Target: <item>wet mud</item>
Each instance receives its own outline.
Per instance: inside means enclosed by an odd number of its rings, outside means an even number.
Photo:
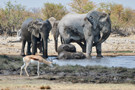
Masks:
[[[94,66],[83,66],[77,65],[73,66],[73,65],[60,66],[56,64],[55,63],[53,68],[52,68],[46,65],[41,65],[40,68],[40,76],[34,79],[40,80],[39,79],[55,81],[61,82],[62,81],[66,82],[79,83],[131,83],[135,84],[135,68],[130,68],[116,67],[112,67]],[[19,77],[20,71],[20,67],[23,65],[22,58],[21,56],[14,56],[0,55],[0,75],[3,76],[18,75]],[[27,69],[30,75],[30,77],[34,77],[37,76],[37,69],[36,65],[34,66],[29,66],[28,69]],[[26,76],[25,72],[23,72],[23,75]]]

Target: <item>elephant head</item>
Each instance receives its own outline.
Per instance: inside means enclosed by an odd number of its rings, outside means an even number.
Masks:
[[[54,23],[56,19],[52,17],[48,19],[49,20],[44,21],[40,19],[34,20],[33,21],[29,23],[28,27],[28,31],[30,31],[32,35],[36,37],[36,38],[40,38],[41,41],[43,41],[43,57],[47,58],[48,57],[47,50],[47,46],[49,34],[50,30],[51,30]]]
[[[90,25],[91,27],[92,25],[92,30],[94,30],[98,29],[103,33],[101,38],[100,38],[98,42],[94,43],[93,46],[95,46],[100,43],[104,42],[109,36],[111,32],[111,25],[110,14],[107,14],[102,12],[94,11],[90,11],[86,16],[85,21],[88,21]]]
[[[32,35],[33,35],[38,38],[39,38],[39,29],[41,25],[40,23],[39,25],[39,20],[35,20],[31,21],[28,25],[28,31],[30,31]]]
[[[55,21],[57,20],[53,17],[49,18],[48,20],[44,21],[41,19],[37,19],[30,22],[28,26],[28,32],[29,30],[32,34],[33,35],[38,38],[39,38],[39,35],[45,33],[43,34],[48,33],[49,33],[53,26]]]

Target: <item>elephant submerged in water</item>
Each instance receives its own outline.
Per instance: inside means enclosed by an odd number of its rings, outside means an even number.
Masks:
[[[59,46],[58,49],[58,59],[83,59],[87,57],[81,52],[76,52],[76,49],[74,45],[70,44],[63,44]]]
[[[71,52],[76,52],[76,49],[74,45],[70,44],[63,44],[59,46],[57,51],[58,53],[59,54],[64,51]]]
[[[56,35],[55,36],[55,48],[57,52],[58,35],[59,37],[59,34],[62,40],[62,43],[67,44],[72,43],[70,42],[75,42],[81,46],[84,50],[82,51],[86,51],[86,57],[89,58],[91,57],[92,47],[92,46],[96,46],[97,57],[102,57],[101,51],[102,53],[101,47],[101,43],[105,41],[109,36],[111,32],[111,25],[110,14],[102,13],[104,12],[95,11],[91,11],[86,14],[68,14],[66,15],[60,20],[56,31],[57,31]],[[102,37],[101,35],[102,32]]]
[[[81,52],[71,52],[63,51],[58,54],[58,59],[65,59],[63,60],[68,59],[85,59],[87,57]]]
[[[43,57],[46,58],[48,57],[48,52],[47,54],[48,50],[47,51],[48,47],[48,39],[50,30],[51,30],[56,19],[52,17],[50,18],[45,21],[41,20],[43,19],[38,19],[34,20],[33,18],[29,18],[23,22],[21,29],[21,33],[22,45],[21,54],[22,56],[26,55],[24,53],[25,44],[26,42],[28,43],[27,47],[27,51],[26,54],[29,55],[31,54],[30,50],[31,44],[32,42],[32,54],[34,55],[36,53],[37,49],[37,42],[42,42]]]

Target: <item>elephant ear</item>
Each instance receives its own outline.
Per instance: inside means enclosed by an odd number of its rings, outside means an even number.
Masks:
[[[37,21],[33,21],[29,23],[28,27],[28,31],[30,31],[32,35],[33,35],[38,38],[39,38],[39,34],[40,26],[43,24],[41,22]]]
[[[85,38],[86,39],[91,35],[91,31],[93,27],[92,26],[92,25],[88,20],[87,18],[84,19],[84,23],[83,28],[84,26],[83,30]]]
[[[87,19],[92,25],[93,29],[95,30],[97,28],[98,24],[98,18],[96,14],[92,12],[93,13],[88,13],[86,16],[85,21]]]

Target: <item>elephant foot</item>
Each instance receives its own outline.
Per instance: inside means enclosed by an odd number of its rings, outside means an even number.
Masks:
[[[31,52],[27,52],[26,55],[31,55]]]
[[[25,54],[23,53],[19,54],[22,56],[25,56]]]
[[[43,56],[44,59],[45,57],[45,59],[49,57],[47,56]]]
[[[95,57],[99,58],[103,58],[103,56],[102,55],[98,55]]]
[[[85,57],[88,59],[91,59],[93,57],[90,55]]]

